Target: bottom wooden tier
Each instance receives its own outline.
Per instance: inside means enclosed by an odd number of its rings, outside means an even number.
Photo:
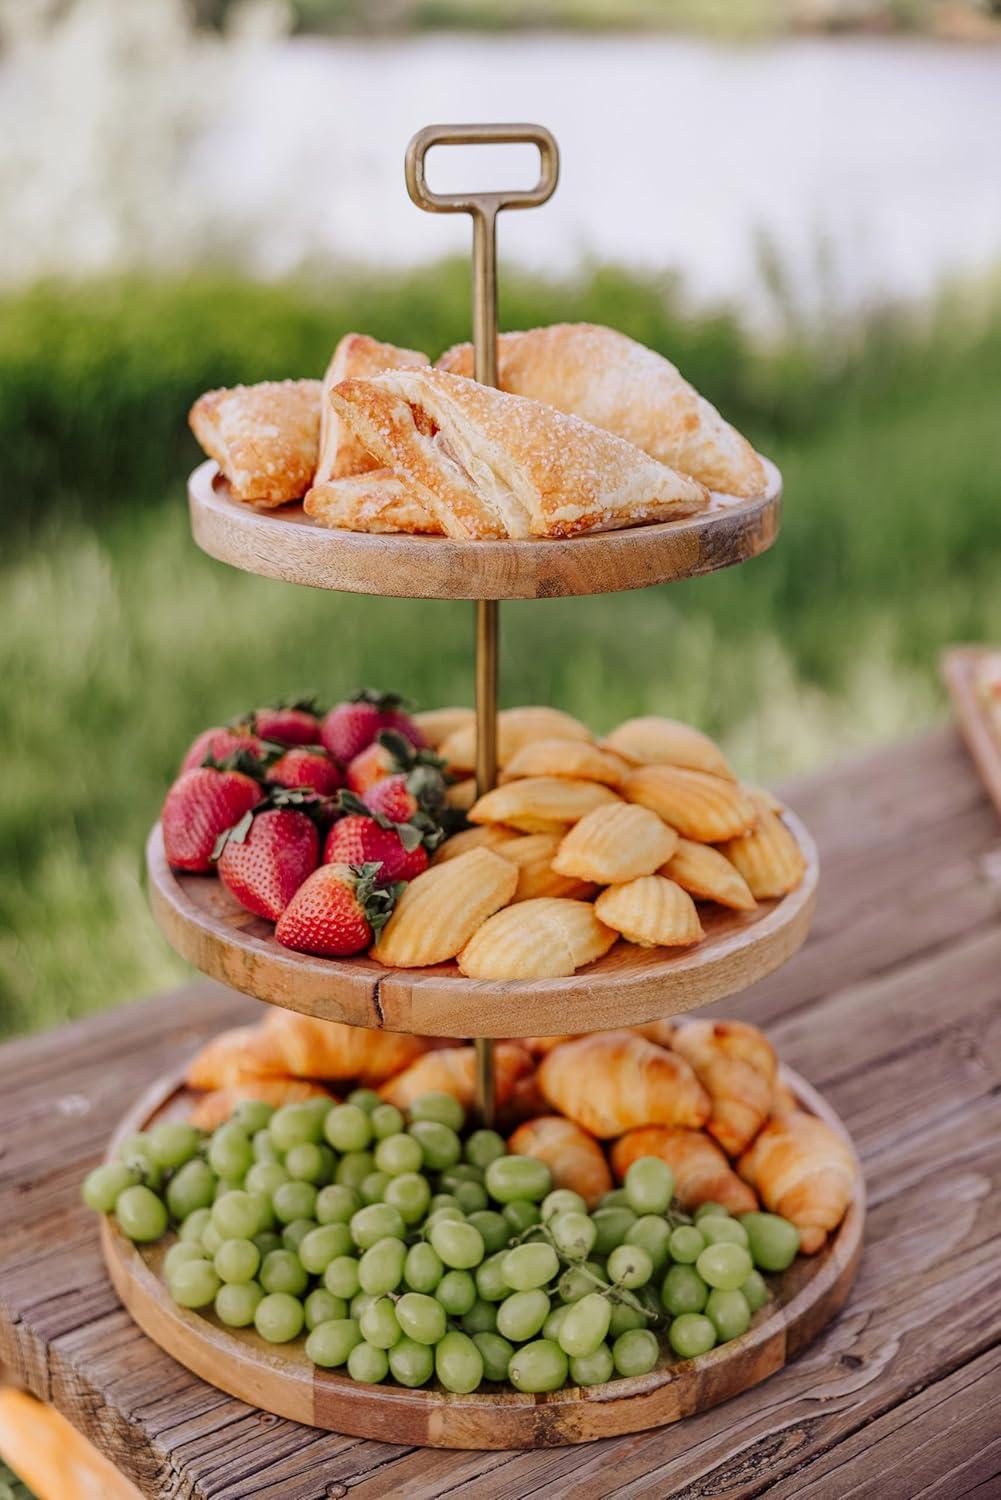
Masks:
[[[861,1255],[865,1208],[860,1170],[858,1193],[838,1231],[819,1256],[799,1258],[786,1273],[771,1279],[776,1298],[757,1314],[748,1333],[692,1361],[665,1361],[649,1374],[588,1388],[566,1388],[550,1394],[528,1395],[486,1387],[470,1395],[455,1395],[433,1387],[413,1390],[393,1385],[368,1386],[310,1364],[300,1342],[286,1346],[269,1345],[252,1330],[231,1330],[210,1317],[175,1306],[159,1273],[166,1246],[137,1247],[125,1238],[109,1218],[102,1225],[102,1251],[116,1291],[139,1327],[160,1347],[205,1381],[257,1408],[319,1428],[395,1444],[467,1449],[517,1449],[575,1444],[665,1425],[725,1400],[761,1382],[795,1357],[843,1306],[851,1288]],[[153,1086],[121,1123],[112,1143],[163,1118],[183,1116],[191,1098],[176,1075]],[[803,1106],[848,1136],[839,1118],[806,1082],[787,1069],[784,1077]]]

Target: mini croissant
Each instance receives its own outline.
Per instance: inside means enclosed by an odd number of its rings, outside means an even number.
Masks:
[[[769,1115],[772,1102],[772,1079],[774,1075],[774,1056],[768,1073],[759,1070],[741,1052],[743,1023],[696,1020],[677,1027],[672,1043],[673,1049],[687,1060],[712,1101],[712,1113],[705,1127],[731,1157],[739,1155],[751,1142]],[[769,1047],[756,1028],[746,1027],[752,1047],[759,1040]]]
[[[555,1108],[598,1138],[611,1138],[642,1124],[671,1124],[700,1127],[710,1116],[711,1102],[685,1060],[625,1030],[590,1035],[554,1048],[542,1061],[537,1072],[542,1091]]]
[[[228,1086],[202,1095],[195,1104],[189,1116],[190,1123],[205,1131],[212,1131],[229,1119],[236,1107],[243,1101],[256,1101],[269,1104],[276,1108],[291,1103],[298,1103],[313,1098],[328,1097],[336,1104],[336,1098],[320,1084],[301,1079],[274,1076],[245,1078]]]
[[[697,842],[715,842],[736,837],[750,829],[757,820],[757,811],[749,796],[734,782],[713,774],[668,765],[658,764],[636,768],[627,778],[623,789],[624,797],[653,810],[682,836]]]
[[[572,1121],[558,1116],[548,1115],[525,1122],[509,1137],[508,1150],[514,1154],[531,1156],[543,1161],[550,1167],[554,1187],[570,1189],[580,1194],[591,1208],[595,1207],[601,1196],[612,1188],[612,1177],[604,1153],[594,1138]]]
[[[799,1228],[801,1249],[807,1254],[816,1253],[823,1245],[828,1234],[840,1223],[856,1190],[856,1168],[853,1153],[842,1136],[821,1120],[798,1109],[771,1118],[737,1164],[738,1174],[755,1188],[766,1208],[791,1220]]]
[[[675,1180],[675,1194],[682,1208],[690,1213],[703,1202],[719,1203],[734,1215],[752,1211],[758,1207],[754,1192],[731,1168],[720,1148],[703,1131],[653,1126],[631,1130],[614,1143],[611,1149],[612,1164],[616,1177],[621,1181],[632,1163],[644,1156],[657,1156],[671,1167]]]
[[[429,1052],[380,1087],[382,1098],[404,1111],[421,1095],[430,1092],[443,1092],[453,1095],[466,1109],[472,1109],[475,1097],[476,1055],[473,1046],[457,1046],[437,1049]],[[531,1073],[531,1058],[525,1049],[516,1043],[499,1041],[494,1048],[496,1102],[500,1107],[508,1100],[518,1080]]]

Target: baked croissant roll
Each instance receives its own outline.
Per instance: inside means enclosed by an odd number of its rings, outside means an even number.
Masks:
[[[616,330],[592,324],[558,324],[522,332],[503,333],[498,340],[498,383],[501,388],[576,415],[623,438],[661,462],[695,477],[710,489],[740,496],[754,496],[768,487],[764,465],[749,443],[688,383],[668,360]],[[473,346],[464,343],[445,352],[438,361],[438,367],[467,377],[473,375]]]
[[[773,1054],[768,1072],[761,1071],[747,1059],[747,1051],[754,1049],[758,1040],[769,1046],[756,1028],[748,1027],[748,1049],[742,1046],[743,1023],[697,1020],[677,1026],[671,1045],[676,1052],[687,1060],[712,1101],[712,1112],[705,1128],[732,1158],[746,1149],[768,1117],[772,1102],[772,1081],[775,1071]]]
[[[375,1086],[402,1069],[428,1049],[429,1041],[420,1037],[348,1025],[275,1008],[259,1025],[226,1031],[211,1040],[189,1064],[185,1080],[190,1088],[221,1089],[248,1076],[285,1076],[323,1080],[357,1079],[367,1086]]]
[[[320,382],[315,380],[288,380],[209,391],[201,396],[190,409],[189,423],[204,451],[218,463],[234,497],[269,509],[301,498],[311,485],[318,461],[320,422]]]
[[[540,740],[591,742],[591,732],[585,724],[564,711],[546,706],[531,705],[501,710],[497,716],[497,761],[499,767],[506,768],[523,748]],[[474,772],[476,760],[476,735],[475,720],[471,719],[446,736],[439,744],[440,753],[452,772]]]
[[[531,1156],[543,1161],[550,1167],[554,1188],[565,1188],[579,1193],[592,1209],[603,1194],[612,1188],[612,1177],[603,1151],[594,1138],[572,1121],[558,1116],[547,1115],[523,1123],[508,1139],[508,1150],[515,1154]]]
[[[680,721],[658,716],[646,716],[628,720],[617,726],[605,740],[604,745],[629,762],[639,765],[667,764],[702,771],[731,780],[736,778],[723,753],[711,738],[695,728]]]
[[[611,1149],[612,1166],[617,1179],[621,1181],[632,1163],[644,1156],[657,1156],[671,1167],[675,1181],[675,1195],[683,1209],[690,1212],[705,1202],[719,1203],[734,1215],[754,1211],[758,1206],[755,1194],[730,1166],[722,1151],[710,1137],[698,1130],[654,1126],[631,1130],[615,1142]]]
[[[463,540],[574,536],[582,533],[677,519],[706,509],[709,495],[700,483],[658,462],[620,438],[551,407],[433,369],[393,371],[370,380],[346,379],[329,392],[336,413],[367,450],[401,479],[435,515],[446,535]]]
[[[324,375],[322,385],[320,448],[314,484],[319,484],[378,469],[379,463],[344,425],[329,400],[329,391],[347,378],[367,379],[396,368],[418,368],[429,364],[428,356],[421,352],[381,342],[365,334],[350,331],[339,340]]]
[[[750,829],[757,819],[757,811],[749,796],[734,782],[712,774],[680,767],[659,764],[639,767],[627,777],[622,794],[629,800],[650,808],[685,837],[696,842],[714,842],[734,838]]]
[[[189,1116],[190,1123],[205,1131],[211,1132],[228,1119],[240,1102],[251,1100],[266,1103],[278,1108],[288,1103],[298,1103],[314,1097],[328,1097],[336,1104],[336,1097],[320,1084],[306,1080],[275,1076],[249,1078],[203,1095],[194,1105]]]
[[[385,1100],[405,1111],[422,1094],[439,1091],[454,1095],[467,1110],[473,1107],[475,1096],[476,1058],[474,1046],[438,1048],[429,1052],[380,1087],[379,1092]],[[532,1061],[526,1050],[516,1043],[501,1041],[494,1046],[495,1094],[498,1107],[504,1105],[511,1095],[517,1081],[531,1072]]]
[[[736,1162],[739,1175],[754,1187],[766,1208],[791,1220],[799,1228],[801,1249],[807,1254],[816,1253],[845,1214],[856,1190],[856,1168],[853,1153],[842,1136],[821,1120],[799,1109],[771,1117],[747,1152]]]
[[[433,535],[442,535],[441,526],[414,494],[389,469],[377,469],[362,474],[316,483],[309,489],[303,502],[304,512],[325,527],[377,534],[407,533]]]
[[[598,1138],[612,1138],[642,1124],[673,1124],[698,1127],[704,1124],[711,1112],[711,1102],[685,1060],[628,1031],[615,1031],[587,1036],[554,1048],[542,1061],[538,1070],[540,1088],[553,1107]]]

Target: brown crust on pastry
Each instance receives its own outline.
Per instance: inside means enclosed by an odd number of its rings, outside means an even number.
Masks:
[[[404,367],[417,368],[429,365],[428,357],[422,352],[381,342],[365,334],[350,331],[339,340],[323,377],[320,446],[315,480],[317,484],[371,471],[380,467],[379,463],[350,431],[346,430],[329,401],[329,391],[343,380],[351,378],[367,379],[391,369]]]
[[[193,433],[207,454],[216,461],[236,499],[271,508],[300,499],[311,485],[318,460],[320,421],[320,382],[315,380],[286,380],[205,392],[194,404],[188,416]]]
[[[376,469],[368,472],[315,484],[307,493],[303,502],[303,510],[325,527],[368,533],[404,533],[442,535],[440,525],[415,495],[389,469]]]

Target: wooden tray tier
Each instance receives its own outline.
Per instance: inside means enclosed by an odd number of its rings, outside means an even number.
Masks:
[[[566,1388],[550,1394],[526,1395],[487,1386],[470,1395],[453,1395],[435,1386],[413,1390],[394,1385],[368,1386],[310,1364],[300,1345],[272,1346],[251,1330],[230,1330],[215,1319],[175,1306],[159,1273],[166,1246],[135,1247],[110,1219],[103,1221],[101,1247],[118,1296],[141,1329],[174,1359],[212,1385],[260,1409],[316,1427],[384,1442],[464,1449],[513,1449],[575,1444],[665,1425],[710,1407],[756,1385],[794,1358],[842,1307],[854,1281],[862,1246],[865,1208],[860,1170],[858,1196],[832,1240],[817,1257],[801,1258],[781,1277],[771,1279],[777,1297],[757,1314],[748,1333],[691,1362],[664,1362],[649,1374],[588,1388]],[[121,1123],[112,1143],[163,1118],[184,1116],[191,1099],[177,1075],[155,1084]],[[847,1135],[835,1112],[802,1079],[787,1070],[784,1077],[804,1106]]]
[[[620,941],[606,956],[570,978],[528,981],[468,980],[453,962],[423,969],[390,969],[365,956],[342,960],[316,958],[284,948],[274,940],[272,925],[249,914],[215,877],[176,874],[167,863],[159,824],[154,828],[147,846],[149,893],[154,916],[174,950],[207,975],[259,999],[320,1018],[392,1031],[452,1037],[510,1037],[604,1030],[678,1014],[743,989],[782,965],[804,942],[815,903],[818,869],[816,848],[800,821],[785,813],[807,861],[807,869],[799,888],[781,900],[762,902],[754,913],[740,913],[709,904],[701,908],[706,940],[691,949],[645,949]]]
[[[232,499],[215,463],[205,461],[189,478],[189,500],[194,540],[209,555],[244,571],[320,588],[375,595],[435,599],[526,599],[584,595],[633,589],[709,573],[754,557],[771,546],[779,530],[782,484],[779,470],[765,459],[769,481],[767,493],[749,500],[715,495],[707,513],[685,520],[559,540],[462,542],[438,537],[363,534],[324,528],[305,515],[300,504],[267,511]]]

